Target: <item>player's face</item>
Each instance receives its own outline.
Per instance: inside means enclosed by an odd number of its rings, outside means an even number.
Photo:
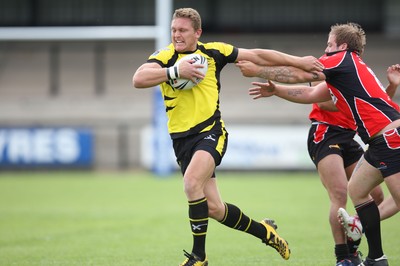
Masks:
[[[183,52],[192,51],[196,50],[197,46],[197,42],[200,37],[201,33],[201,29],[195,31],[192,25],[192,21],[187,18],[177,18],[172,21],[171,26],[171,36],[172,42],[177,52]]]
[[[325,53],[329,53],[333,52],[340,51],[347,49],[347,44],[344,44],[338,45],[336,41],[336,36],[332,34],[329,34],[328,40],[327,42],[327,46],[325,50]]]

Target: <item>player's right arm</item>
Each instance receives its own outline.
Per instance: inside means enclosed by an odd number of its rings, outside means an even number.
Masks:
[[[335,105],[332,100],[328,100],[330,101],[322,102],[318,103],[318,105],[321,109],[332,112],[336,112],[339,111]]]
[[[180,63],[179,66],[174,66],[167,68],[162,68],[159,64],[155,63],[145,63],[139,67],[133,76],[132,81],[134,88],[147,88],[156,86],[162,83],[167,81],[172,78],[183,78],[190,79],[195,82],[197,78],[204,79],[204,74],[197,69],[204,67],[199,64],[192,64],[194,60],[185,60]]]
[[[392,98],[393,98],[400,83],[400,64],[394,64],[396,65],[389,66],[387,70],[387,78],[389,82],[389,83],[386,89],[387,94]]]
[[[147,88],[156,86],[168,80],[166,69],[167,68],[162,68],[159,64],[155,63],[145,63],[139,67],[134,74],[132,80],[133,86],[136,88]]]

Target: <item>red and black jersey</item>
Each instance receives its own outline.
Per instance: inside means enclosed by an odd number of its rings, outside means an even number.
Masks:
[[[367,143],[370,137],[382,130],[385,126],[400,118],[399,108],[397,104],[393,102],[386,92],[385,89],[370,68],[365,64],[357,53],[353,51],[338,51],[321,56],[320,61],[324,64],[325,68],[323,71],[326,77],[326,82],[331,92],[334,103],[341,112],[356,125],[356,130],[363,141]]]
[[[345,114],[339,111],[337,112],[333,111],[329,111],[322,109],[316,104],[315,103],[312,105],[312,109],[309,115],[309,119],[313,121],[317,121],[323,123],[336,126],[347,129],[356,130],[356,126],[353,120],[348,119],[345,115]]]

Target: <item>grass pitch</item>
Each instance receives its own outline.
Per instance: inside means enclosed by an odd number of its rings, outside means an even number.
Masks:
[[[191,250],[191,235],[187,215],[187,203],[183,192],[181,176],[177,174],[167,178],[160,178],[144,172],[106,173],[84,172],[33,172],[0,173],[0,265],[32,266],[37,265],[116,265],[152,266],[163,265],[177,265],[184,260],[182,249]],[[257,220],[267,217],[275,219],[281,236],[288,240],[292,251],[292,257],[287,261],[282,260],[276,251],[263,245],[259,240],[247,234],[230,229],[211,219],[207,239],[207,248],[210,264],[215,266],[302,265],[334,266],[333,244],[328,219],[329,201],[316,173],[253,173],[247,172],[235,173],[219,172],[218,177],[219,187],[224,200],[237,205],[250,217]],[[400,220],[398,215],[383,222],[382,229],[384,249],[391,265],[400,265]],[[362,241],[361,250],[366,254],[366,241]]]

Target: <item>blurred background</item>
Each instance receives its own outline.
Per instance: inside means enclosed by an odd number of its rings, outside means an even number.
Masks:
[[[61,169],[114,170],[153,169],[157,150],[153,149],[155,138],[153,123],[158,116],[156,94],[151,90],[138,90],[132,87],[131,79],[134,72],[156,49],[155,39],[151,35],[160,13],[156,12],[158,1],[153,0],[0,0],[0,170]],[[318,57],[323,54],[331,24],[350,22],[358,22],[367,32],[367,46],[363,58],[385,86],[388,65],[399,63],[400,17],[400,0],[345,0],[329,1],[307,0],[300,1],[290,0],[201,0],[172,0],[172,10],[165,15],[170,19],[175,8],[191,6],[200,12],[203,22],[202,42],[221,41],[245,48],[268,48],[300,56],[311,55]],[[222,72],[221,110],[230,135],[230,145],[221,169],[290,169],[303,170],[314,169],[306,150],[309,105],[292,104],[276,98],[253,101],[246,91],[254,79],[244,78],[234,65],[229,65]],[[170,168],[175,169],[173,154],[167,142]]]

